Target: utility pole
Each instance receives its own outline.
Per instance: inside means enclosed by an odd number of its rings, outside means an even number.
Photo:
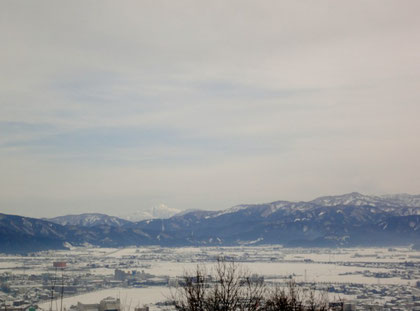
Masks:
[[[53,265],[55,269],[55,275],[54,282],[52,287],[51,304],[50,311],[52,311],[54,289],[56,282],[57,269],[60,268],[62,273],[61,288],[61,293],[60,297],[61,301],[60,311],[62,311],[63,304],[64,288],[64,269],[66,266],[66,262],[53,262]],[[58,306],[55,307],[58,309]]]
[[[51,296],[50,311],[52,311],[53,305],[54,295],[54,291],[56,282],[57,268],[54,264],[55,271],[54,276],[52,283],[51,290]]]
[[[62,268],[62,280],[61,295],[61,300],[60,311],[62,311],[63,305],[64,288],[64,268]]]

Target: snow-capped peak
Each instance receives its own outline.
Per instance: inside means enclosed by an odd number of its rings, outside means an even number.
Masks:
[[[121,218],[132,221],[139,221],[147,219],[154,219],[158,218],[162,219],[169,218],[181,212],[180,210],[173,208],[171,208],[164,204],[158,204],[160,205],[156,206],[147,209],[141,210],[139,210],[135,212],[130,214],[122,215]]]

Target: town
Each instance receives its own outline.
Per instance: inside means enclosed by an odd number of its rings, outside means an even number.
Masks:
[[[293,279],[300,288],[310,288],[328,293],[331,306],[338,302],[344,302],[349,310],[420,310],[420,258],[418,252],[408,248],[404,249],[291,249],[274,246],[248,247],[169,248],[156,247],[136,247],[123,249],[75,248],[68,251],[48,251],[19,256],[4,255],[0,257],[0,305],[4,310],[17,311],[38,309],[53,310],[74,309],[85,311],[83,298],[93,293],[98,297],[96,309],[102,311],[99,307],[102,299],[112,299],[99,295],[113,289],[123,292],[128,289],[138,289],[138,302],[118,301],[119,308],[126,310],[147,307],[154,309],[167,308],[168,297],[162,295],[151,302],[142,302],[142,290],[160,290],[175,287],[182,282],[183,276],[199,265],[210,267],[219,256],[236,261],[254,273],[264,278],[266,286],[285,285]]]

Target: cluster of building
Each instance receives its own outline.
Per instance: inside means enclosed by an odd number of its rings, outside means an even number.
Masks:
[[[347,266],[360,267],[364,269],[353,273],[352,274],[360,274],[366,277],[383,278],[398,278],[406,280],[415,280],[420,279],[420,262],[405,261],[403,262],[379,262],[375,263],[369,262],[341,262],[336,264]],[[371,272],[370,268],[376,269],[380,269],[385,270],[380,272]],[[352,273],[345,273],[350,274]]]
[[[10,311],[20,311],[35,310],[39,304],[46,303],[51,303],[51,310],[59,310],[61,296],[66,297],[83,294],[104,289],[120,287],[141,287],[157,285],[168,285],[169,277],[157,277],[143,271],[139,272],[135,270],[130,271],[118,269],[114,269],[114,275],[106,275],[78,272],[73,271],[69,273],[64,270],[54,271],[36,274],[13,273],[9,271],[0,273],[0,309]],[[81,311],[88,310],[87,307]],[[100,308],[99,311],[105,311]]]
[[[98,303],[92,304],[85,304],[78,302],[77,305],[71,307],[69,311],[120,311],[124,309],[121,305],[120,299],[117,299],[112,297],[108,297],[103,299]],[[137,307],[133,310],[135,311],[149,311],[149,307],[147,306],[143,306],[145,307]]]
[[[358,310],[378,310],[391,311],[420,310],[420,289],[412,286],[396,285],[360,284],[332,284],[328,286],[328,291],[332,293],[347,295],[354,297],[350,303]]]
[[[353,254],[357,261],[334,260],[336,254],[343,254],[344,250],[329,250],[289,249],[274,246],[270,247],[216,247],[186,250],[155,247],[136,249],[131,251],[87,248],[65,253],[55,252],[40,252],[28,256],[0,257],[0,310],[15,311],[32,311],[41,303],[52,301],[51,309],[59,310],[56,304],[60,295],[67,297],[104,289],[175,285],[179,284],[180,278],[163,275],[154,275],[148,272],[154,262],[166,263],[209,262],[221,255],[227,258],[233,258],[238,262],[248,262],[269,263],[276,262],[314,264],[333,264],[337,266],[361,267],[360,271],[345,272],[341,274],[358,274],[363,277],[376,278],[378,284],[373,285],[363,284],[323,284],[329,292],[353,298],[343,301],[331,302],[330,309],[359,310],[385,310],[389,311],[412,310],[420,310],[420,283],[416,283],[420,278],[420,263],[418,255],[398,252],[382,254]],[[121,305],[118,300],[108,298],[95,304],[77,304],[71,308],[75,311],[120,311]],[[289,275],[265,275],[266,283],[284,281],[298,276],[291,271]],[[396,278],[407,280],[407,285],[402,286],[381,284],[381,280],[387,278]],[[305,280],[302,286],[315,286],[306,282],[306,270],[304,276],[299,277]],[[314,259],[314,254],[323,259]],[[63,265],[64,257],[68,265]],[[147,311],[140,309],[136,311]]]

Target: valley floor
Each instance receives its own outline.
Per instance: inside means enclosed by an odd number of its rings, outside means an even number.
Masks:
[[[156,309],[156,303],[166,301],[170,296],[169,286],[175,286],[185,273],[192,272],[199,265],[203,265],[210,272],[216,259],[221,256],[235,260],[251,273],[263,276],[268,286],[276,284],[285,284],[292,279],[302,286],[328,291],[330,301],[342,299],[357,301],[359,305],[377,304],[390,306],[404,301],[409,309],[416,304],[412,297],[420,297],[416,284],[420,279],[420,252],[404,248],[370,248],[324,249],[283,248],[278,246],[240,247],[165,248],[157,247],[136,247],[119,249],[79,247],[66,251],[52,251],[36,253],[29,256],[0,256],[0,276],[3,292],[0,291],[0,304],[37,304],[48,311],[51,307],[50,299],[52,286],[54,293],[52,309],[57,310],[61,309],[60,293],[62,284],[64,284],[63,308],[68,309],[79,302],[86,303],[96,303],[109,296],[120,299],[126,310],[147,304]],[[66,261],[68,266],[62,270],[53,268],[53,262]]]

